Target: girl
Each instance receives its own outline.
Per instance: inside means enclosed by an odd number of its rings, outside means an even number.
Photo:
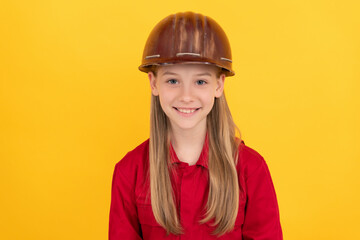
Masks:
[[[276,196],[268,167],[260,154],[247,146],[235,134],[236,127],[232,119],[224,94],[224,77],[233,75],[230,46],[227,37],[219,25],[211,18],[190,12],[169,15],[155,26],[146,43],[140,70],[148,73],[152,95],[151,104],[150,138],[128,153],[115,167],[112,185],[112,195],[110,213],[109,240],[132,239],[192,239],[196,240],[203,239],[283,239]]]

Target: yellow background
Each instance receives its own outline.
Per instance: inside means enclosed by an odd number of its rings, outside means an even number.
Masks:
[[[360,239],[359,225],[360,221],[360,139],[360,83],[360,1],[303,0],[221,1],[185,1],[57,0],[1,0],[0,8],[0,239],[68,239],[107,239],[108,217],[113,166],[129,151],[149,136],[149,105],[150,93],[146,75],[137,70],[147,36],[156,23],[169,14],[189,10],[211,16],[224,28],[232,46],[235,76],[226,80],[225,90],[234,118],[242,133],[246,144],[261,153],[269,165],[278,196],[284,239]]]

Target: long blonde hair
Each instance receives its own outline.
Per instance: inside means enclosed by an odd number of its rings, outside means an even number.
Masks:
[[[234,226],[238,211],[239,203],[239,193],[238,178],[236,167],[238,156],[238,146],[240,142],[240,134],[237,139],[235,135],[237,128],[234,123],[224,93],[220,98],[216,98],[212,109],[207,117],[207,128],[209,147],[209,160],[208,164],[209,174],[209,191],[205,217],[198,222],[203,224],[214,218],[217,226],[213,233],[215,235],[220,236],[232,230]],[[170,128],[170,124],[168,119],[161,107],[159,97],[152,95],[151,97],[149,158],[150,164],[149,170],[150,178],[150,190],[152,210],[156,220],[166,230],[167,234],[183,234],[183,229],[180,222],[175,204],[175,198],[171,182],[170,171],[174,171],[171,167],[169,150],[170,142],[169,136]]]

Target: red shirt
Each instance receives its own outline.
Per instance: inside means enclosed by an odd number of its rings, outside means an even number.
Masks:
[[[151,240],[174,239],[193,240],[212,239],[275,240],[283,239],[276,196],[272,180],[266,163],[261,155],[247,146],[242,142],[239,147],[239,159],[237,167],[239,186],[241,187],[239,209],[234,229],[218,238],[210,234],[216,228],[206,224],[197,223],[203,216],[208,194],[208,145],[206,141],[196,164],[191,166],[186,163],[179,161],[174,150],[170,149],[172,164],[176,164],[173,186],[181,224],[184,230],[184,234],[166,236],[166,231],[156,221],[152,211],[150,197],[146,198],[149,190],[149,180],[146,176],[149,164],[149,139],[128,153],[121,161],[116,164],[113,177],[109,227],[109,240],[136,240],[140,239]]]

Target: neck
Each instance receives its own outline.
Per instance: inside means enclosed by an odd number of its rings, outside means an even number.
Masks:
[[[171,136],[171,142],[175,150],[178,149],[185,149],[183,148],[193,149],[202,148],[205,139],[206,133],[206,122],[205,120],[203,125],[197,128],[189,130],[179,129],[173,126],[172,125]]]

